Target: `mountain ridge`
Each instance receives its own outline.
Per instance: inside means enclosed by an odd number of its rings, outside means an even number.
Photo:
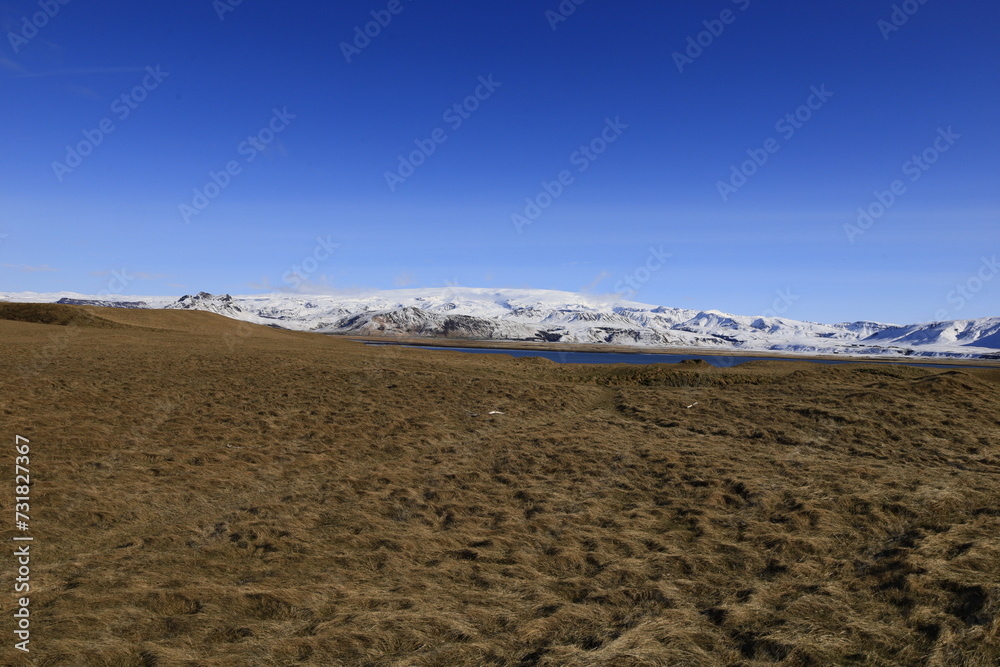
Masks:
[[[779,351],[794,354],[824,354],[966,358],[1000,358],[1000,317],[900,325],[862,320],[829,324],[795,320],[778,316],[741,316],[714,310],[695,310],[640,303],[614,297],[545,290],[444,287],[440,288],[386,290],[351,296],[280,294],[231,296],[201,292],[180,297],[90,296],[73,293],[0,293],[0,300],[122,307],[203,310],[239,320],[299,331],[362,336],[418,337],[491,341],[535,341],[624,345],[643,347],[699,347],[748,351]]]

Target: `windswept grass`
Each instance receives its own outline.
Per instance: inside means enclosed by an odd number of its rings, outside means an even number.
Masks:
[[[453,666],[458,665],[632,666],[675,665],[996,665],[1000,659],[1000,371],[947,371],[881,366],[758,362],[727,370],[701,366],[579,367],[506,357],[365,346],[327,337],[243,326],[209,314],[69,308],[37,318],[6,308],[0,326],[1,411],[11,443],[15,433],[31,438],[33,479],[32,652],[28,661],[3,644],[3,664],[160,666],[329,665]],[[81,326],[43,373],[21,381],[17,370],[54,329],[83,317],[113,322],[119,327]],[[13,595],[0,597],[0,609],[10,629]],[[12,591],[9,561],[0,588]],[[12,484],[0,496],[10,508]]]

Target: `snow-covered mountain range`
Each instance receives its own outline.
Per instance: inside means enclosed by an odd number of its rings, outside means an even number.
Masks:
[[[761,351],[813,354],[915,356],[1000,359],[1000,317],[898,326],[873,322],[824,324],[773,317],[731,315],[714,310],[702,311],[651,305],[621,299],[548,290],[445,287],[380,291],[355,296],[275,294],[242,296],[200,294],[171,297],[88,296],[74,293],[0,293],[0,301],[51,302],[133,308],[198,309],[244,321],[289,329],[335,334],[468,339],[490,341],[543,341],[577,343],[600,343],[649,347],[704,347],[716,350]]]

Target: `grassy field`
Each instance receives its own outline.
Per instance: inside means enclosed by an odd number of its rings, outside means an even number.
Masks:
[[[862,364],[827,366],[805,362],[752,362],[727,370],[696,362],[646,366],[568,366],[540,360],[360,345],[346,340],[241,324],[208,313],[0,304],[0,366],[7,481],[0,486],[7,542],[17,533],[13,525],[15,434],[31,440],[31,654],[13,650],[15,559],[8,553],[2,563],[3,665],[344,665],[451,666],[856,665],[1000,665],[1000,370],[945,370]]]

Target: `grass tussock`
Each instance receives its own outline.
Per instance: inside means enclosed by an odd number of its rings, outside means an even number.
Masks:
[[[39,537],[32,565],[32,655],[28,662],[3,645],[3,664],[160,666],[317,665],[425,667],[463,665],[611,666],[696,665],[994,665],[1000,663],[1000,372],[758,362],[731,369],[686,366],[576,367],[481,355],[363,346],[334,338],[243,326],[206,313],[123,312],[65,307],[0,312],[0,371],[5,377],[0,404],[7,430],[32,439],[32,521]],[[56,326],[89,316],[117,323],[118,328],[83,327],[59,346],[57,357],[27,379],[16,380]],[[13,600],[7,595],[0,610],[9,619]]]

